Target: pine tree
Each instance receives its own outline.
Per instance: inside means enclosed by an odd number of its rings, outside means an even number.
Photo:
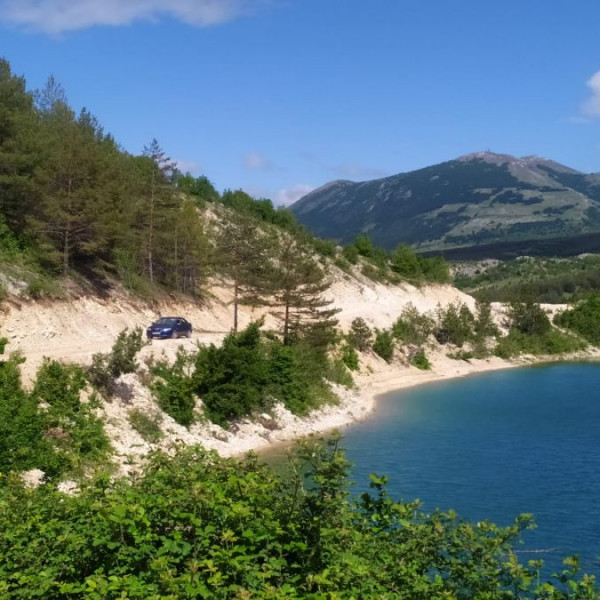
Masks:
[[[160,252],[157,251],[161,243],[171,232],[176,216],[175,209],[177,205],[174,188],[171,184],[171,178],[174,171],[175,165],[160,146],[157,140],[153,139],[149,146],[144,147],[143,156],[140,162],[143,189],[139,213],[140,222],[138,226],[142,231],[142,245],[145,256],[146,272],[152,284],[155,279],[155,272]]]
[[[238,320],[239,304],[245,304],[254,305],[266,303],[266,298],[272,288],[272,282],[269,276],[271,269],[271,252],[273,241],[266,231],[259,228],[257,222],[250,215],[234,210],[227,213],[225,222],[221,225],[217,235],[216,254],[216,262],[220,271],[230,279],[233,287],[233,305],[234,309],[233,322],[233,331],[238,331]]]
[[[33,96],[26,91],[25,79],[12,74],[8,61],[0,58],[0,211],[11,230],[18,234],[22,234],[25,228],[27,216],[31,211],[37,199],[37,193],[33,179],[33,174],[40,158],[37,130],[38,120],[34,108]]]
[[[96,119],[84,108],[77,119],[66,101],[60,87],[51,78],[45,92],[40,95],[43,100],[40,105],[45,109],[41,114],[41,135],[43,151],[43,163],[36,173],[36,179],[41,191],[41,200],[39,208],[30,221],[35,233],[48,242],[46,259],[61,265],[61,269],[65,274],[72,265],[73,260],[78,258],[92,260],[104,242],[99,234],[100,215],[103,211],[98,199],[102,189],[102,178],[99,157],[99,148],[104,136]]]
[[[313,343],[325,345],[330,341],[332,331],[338,321],[333,317],[340,310],[331,308],[332,301],[322,297],[331,285],[324,272],[313,256],[310,247],[303,241],[293,238],[280,239],[272,279],[274,290],[272,305],[277,309],[276,316],[281,320],[283,328],[282,333],[284,344],[288,345],[297,337],[310,335]]]

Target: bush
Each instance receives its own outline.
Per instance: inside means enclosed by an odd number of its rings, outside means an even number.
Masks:
[[[86,382],[82,370],[77,367],[47,360],[38,371],[31,394],[26,392],[21,385],[18,357],[0,363],[0,471],[7,472],[12,470],[19,471],[35,468],[43,470],[49,480],[70,472],[81,472],[82,468],[105,459],[111,449],[104,431],[102,421],[94,415],[92,402],[81,403],[80,396]]]
[[[130,410],[128,415],[130,424],[142,437],[147,442],[155,444],[159,442],[163,437],[163,433],[160,427],[162,420],[162,415],[159,413],[147,414],[139,408],[135,408]]]
[[[201,349],[196,359],[194,378],[196,383],[195,392],[202,398],[206,415],[210,420],[221,425],[226,425],[228,421],[248,415],[255,411],[267,409],[271,403],[266,394],[266,389],[269,382],[269,366],[265,349],[260,342],[260,323],[252,323],[242,332],[228,334],[220,348],[213,346]]]
[[[107,392],[114,380],[121,375],[134,372],[139,366],[135,359],[138,353],[145,344],[142,333],[141,327],[137,327],[130,332],[127,328],[119,333],[110,353],[106,354],[100,353],[93,355],[91,365],[88,369],[88,377],[91,383],[101,390]]]
[[[376,336],[372,347],[374,352],[389,363],[393,357],[394,349],[394,340],[391,331],[385,330],[376,330]]]
[[[474,316],[466,304],[454,304],[450,303],[445,309],[438,308],[438,326],[435,332],[435,337],[440,344],[450,343],[460,347],[468,341],[472,341],[475,337],[476,322]]]
[[[345,260],[349,263],[353,265],[357,264],[359,255],[359,249],[353,244],[343,246],[342,253]]]
[[[164,361],[159,361],[150,367],[150,373],[157,379],[151,384],[151,388],[161,409],[180,424],[187,427],[194,422],[194,411],[196,402],[195,389],[196,385],[192,371],[196,357],[179,348],[174,363],[170,364]]]
[[[164,598],[257,599],[392,598],[418,600],[438,598],[468,599],[599,598],[595,578],[577,574],[575,558],[568,561],[565,571],[540,585],[539,564],[519,565],[516,549],[526,529],[534,527],[530,516],[520,516],[510,527],[499,527],[485,520],[470,525],[453,512],[421,511],[419,502],[403,502],[390,497],[385,476],[371,475],[369,489],[360,495],[350,493],[349,464],[334,438],[330,443],[306,443],[293,455],[289,469],[273,470],[251,457],[240,460],[223,459],[200,448],[190,448],[171,457],[155,452],[144,473],[129,481],[97,477],[72,497],[51,489],[26,490],[14,478],[6,478],[0,489],[0,596],[16,600],[80,598],[120,598],[153,599]]]
[[[343,344],[341,351],[341,357],[343,362],[349,370],[356,371],[359,369],[359,357],[353,345],[347,344]]]
[[[511,327],[526,335],[543,335],[551,329],[551,324],[547,314],[538,304],[532,301],[515,301],[510,304],[508,315]]]
[[[411,364],[419,369],[424,370],[431,370],[431,364],[425,353],[425,351],[421,348],[416,351],[411,360]]]
[[[421,314],[412,303],[408,303],[392,327],[392,332],[395,338],[404,343],[418,345],[424,344],[434,329],[434,320],[426,314]]]
[[[350,330],[347,335],[347,339],[350,345],[360,351],[363,352],[370,348],[373,337],[373,332],[363,318],[357,317],[352,321]]]
[[[600,345],[600,296],[594,295],[576,304],[573,308],[556,315],[553,321],[558,325],[573,330],[582,336],[592,344],[596,346]]]
[[[580,340],[570,335],[563,333],[552,327],[543,333],[530,335],[524,333],[513,327],[509,332],[508,335],[500,339],[493,353],[502,358],[510,358],[521,354],[544,355],[554,355],[579,351],[586,346]]]

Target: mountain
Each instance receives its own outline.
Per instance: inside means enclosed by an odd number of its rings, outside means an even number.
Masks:
[[[536,156],[517,157],[489,152],[478,152],[423,169],[365,182],[333,181],[309,193],[290,207],[298,220],[316,235],[348,243],[361,234],[368,234],[375,244],[391,249],[401,242],[411,244],[421,252],[441,252],[450,257],[504,256],[513,254],[565,254],[600,250],[600,174],[586,174],[553,161]]]

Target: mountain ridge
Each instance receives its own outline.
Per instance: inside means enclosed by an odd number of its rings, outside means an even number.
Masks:
[[[424,252],[445,252],[453,249],[576,236],[600,232],[600,174],[587,174],[549,159],[533,155],[521,157],[485,151],[467,154],[435,165],[370,181],[356,182],[345,180],[332,181],[306,195],[290,207],[298,219],[316,235],[347,243],[362,234],[368,234],[376,244],[390,249],[401,243],[407,243]]]

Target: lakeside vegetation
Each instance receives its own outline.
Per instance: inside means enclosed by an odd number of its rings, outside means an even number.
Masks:
[[[349,465],[336,441],[306,444],[293,456],[289,471],[279,474],[250,457],[240,461],[221,459],[196,447],[181,451],[171,458],[159,452],[153,456],[143,474],[134,479],[110,481],[103,475],[88,481],[76,495],[67,496],[49,487],[26,489],[13,477],[4,478],[0,486],[0,594],[16,600],[74,598],[136,598],[142,600],[189,598],[230,599],[234,598],[338,600],[356,598],[422,599],[443,598],[462,600],[481,599],[592,600],[600,596],[594,577],[580,574],[576,558],[566,560],[564,571],[546,582],[541,577],[542,560],[519,563],[515,545],[533,524],[530,516],[522,515],[510,527],[499,527],[487,521],[471,524],[464,522],[453,512],[422,513],[418,502],[397,501],[386,493],[386,477],[371,475],[371,491],[356,497],[349,492]]]

